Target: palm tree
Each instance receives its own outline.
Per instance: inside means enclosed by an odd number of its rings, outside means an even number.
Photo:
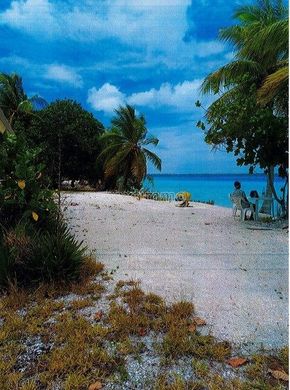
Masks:
[[[230,100],[235,97],[236,92],[241,91],[247,94],[250,87],[255,84],[257,95],[257,102],[263,106],[267,106],[276,113],[287,117],[288,113],[288,11],[281,0],[258,0],[256,5],[245,6],[238,8],[234,15],[239,24],[221,30],[219,35],[222,40],[231,43],[236,53],[233,61],[207,76],[202,85],[202,93],[212,92],[220,95],[219,99]],[[274,166],[269,166],[267,170],[267,182],[266,193],[268,197],[274,194],[275,199],[280,203],[281,202],[276,193],[273,182],[274,172]],[[265,203],[264,208],[268,208]]]
[[[147,175],[147,161],[149,161],[159,170],[161,170],[161,161],[159,157],[148,149],[147,145],[153,144],[155,146],[158,144],[159,140],[153,136],[148,135],[148,131],[146,127],[146,122],[143,115],[137,117],[134,107],[127,105],[115,110],[116,115],[112,120],[112,126],[111,130],[103,135],[102,139],[105,143],[105,147],[99,158],[105,158],[104,167],[105,178],[109,178],[113,177],[118,178],[122,178],[124,188],[127,189],[130,185],[140,189],[142,181]]]
[[[15,74],[8,75],[4,73],[0,73],[0,107],[8,119],[11,126],[13,124],[16,118],[22,115],[33,115],[33,111],[37,108],[43,108],[47,105],[46,101],[42,98],[36,95],[30,98],[28,98],[24,91],[23,86],[22,79],[19,75]]]
[[[288,10],[283,4],[283,0],[259,0],[257,5],[244,6],[237,9],[233,16],[238,20],[239,24],[221,30],[219,35],[221,39],[232,44],[236,52],[235,56],[233,61],[207,76],[202,85],[202,91],[205,93],[212,92],[216,93],[225,91],[235,93],[236,88],[248,87],[249,83],[256,85],[258,101],[262,104],[275,104],[274,99],[283,100],[284,104],[288,99],[284,96],[289,92],[286,86],[288,82]]]

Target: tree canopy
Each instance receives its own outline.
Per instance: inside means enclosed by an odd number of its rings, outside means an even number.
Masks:
[[[36,144],[42,148],[42,158],[47,167],[48,174],[56,184],[58,180],[59,168],[62,179],[66,178],[75,180],[80,179],[85,179],[94,182],[102,175],[101,170],[97,165],[96,162],[100,152],[100,144],[99,140],[100,136],[104,131],[103,125],[88,112],[82,108],[80,104],[72,100],[57,100],[49,105],[39,113],[39,117],[33,119],[31,127],[27,132],[27,136],[30,144]]]
[[[231,44],[235,52],[234,60],[207,76],[204,81],[202,88],[203,92],[211,92],[216,93],[228,91],[236,92],[237,88],[246,90],[255,83],[258,92],[257,97],[258,103],[265,105],[270,104],[285,114],[288,110],[288,10],[283,4],[283,0],[260,0],[255,4],[238,7],[233,17],[237,20],[238,24],[227,28],[221,29],[219,35],[220,39]]]

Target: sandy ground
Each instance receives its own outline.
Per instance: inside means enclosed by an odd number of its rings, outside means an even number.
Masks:
[[[231,209],[194,203],[188,208],[177,208],[174,202],[160,202],[113,194],[88,193],[64,193],[65,202],[68,206],[65,212],[66,217],[76,236],[83,241],[109,269],[114,271],[114,279],[140,279],[144,289],[160,294],[169,300],[178,299],[188,299],[193,301],[198,315],[206,319],[208,325],[206,329],[216,336],[242,345],[250,351],[263,347],[270,349],[288,344],[288,234],[286,230],[249,230],[256,224],[233,219]]]

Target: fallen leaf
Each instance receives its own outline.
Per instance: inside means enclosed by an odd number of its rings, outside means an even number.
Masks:
[[[192,320],[196,326],[202,326],[206,325],[206,321],[203,319],[199,317],[194,317]]]
[[[42,173],[40,171],[36,178],[37,180],[41,178],[42,177]]]
[[[101,311],[99,311],[95,313],[95,320],[100,321],[101,320],[103,316],[103,312]]]
[[[98,381],[96,382],[95,383],[90,385],[88,389],[89,390],[99,390],[103,388],[101,387],[103,387],[101,382]]]
[[[289,375],[283,370],[272,370],[270,369],[268,370],[274,378],[280,380],[285,381],[289,381]]]
[[[194,333],[195,333],[196,329],[196,325],[193,323],[189,325],[188,328],[189,332]]]
[[[242,365],[244,365],[247,361],[247,359],[239,357],[234,357],[230,359],[227,362],[228,364],[234,368],[236,368]]]
[[[37,222],[39,218],[38,214],[37,213],[33,211],[32,214],[32,218],[35,219],[33,220]]]
[[[145,336],[147,332],[146,333],[146,328],[140,328],[139,331],[139,335],[143,337]]]
[[[22,189],[24,189],[26,185],[25,180],[19,180],[17,183],[19,188]]]

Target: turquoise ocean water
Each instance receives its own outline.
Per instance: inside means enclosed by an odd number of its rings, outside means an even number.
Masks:
[[[257,190],[260,196],[266,185],[266,176],[263,174],[256,174],[252,175],[244,174],[153,174],[153,185],[148,182],[144,183],[144,187],[152,191],[161,192],[171,192],[176,193],[182,191],[189,191],[192,195],[192,200],[208,201],[213,200],[215,205],[227,207],[232,207],[228,197],[228,194],[233,191],[233,183],[237,180],[241,182],[243,191],[244,190],[248,196],[251,190]],[[278,176],[275,180],[275,185],[278,195],[283,182]]]

